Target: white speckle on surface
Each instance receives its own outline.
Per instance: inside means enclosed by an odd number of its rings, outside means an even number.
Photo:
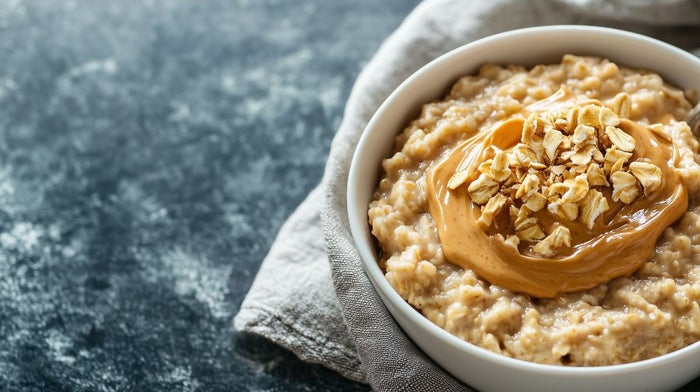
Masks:
[[[238,86],[236,78],[230,75],[226,75],[222,77],[221,84],[224,91],[230,93],[235,93],[236,91],[237,86]]]
[[[21,1],[17,1],[19,2],[16,2],[15,11],[18,15],[22,15],[26,14],[26,7]]]
[[[72,78],[80,76],[91,73],[99,72],[103,72],[106,74],[114,74],[118,70],[118,66],[114,59],[109,58],[102,60],[94,60],[86,62],[75,67],[71,69],[68,73],[68,77]]]
[[[27,330],[19,330],[14,333],[8,336],[6,343],[10,344],[14,344],[18,342],[24,341],[31,335],[29,331]]]
[[[16,82],[13,79],[9,78],[5,78],[0,85],[0,98],[4,97],[5,96],[9,93],[16,90],[17,88]]]
[[[15,187],[13,186],[11,177],[9,171],[5,168],[0,168],[0,200],[3,204],[7,204],[9,198],[15,194]]]
[[[248,215],[241,213],[230,213],[226,215],[226,217],[228,222],[231,226],[233,232],[238,233],[247,232],[253,230],[253,228],[248,221]]]
[[[64,363],[69,364],[73,364],[76,360],[74,356],[68,355],[66,353],[67,350],[72,347],[72,343],[69,338],[59,332],[55,330],[50,330],[48,336],[45,341],[48,346],[49,350],[49,355],[58,361]]]
[[[39,238],[43,235],[43,231],[30,223],[24,222],[20,222],[15,224],[13,228],[8,232],[4,232],[0,234],[0,245],[4,250],[14,249],[24,251],[29,251],[39,243]]]
[[[259,183],[263,179],[269,179],[266,181],[271,181],[268,173],[273,166],[275,161],[273,159],[270,154],[266,153],[260,155],[257,160],[250,162],[246,169],[238,173],[237,174],[232,184],[248,184]],[[232,189],[232,191],[240,192],[240,189]],[[259,191],[256,189],[252,189],[249,191]]]
[[[176,104],[172,113],[170,114],[169,119],[172,121],[179,121],[186,120],[190,118],[192,113],[190,107],[186,104],[179,103]]]
[[[289,111],[294,103],[300,103],[306,105],[313,101],[318,99],[315,86],[310,86],[318,82],[310,70],[308,74],[302,75],[302,83],[298,77],[292,78],[292,70],[305,68],[314,61],[314,53],[311,49],[305,48],[293,52],[279,60],[274,66],[272,70],[260,68],[253,69],[243,74],[241,80],[242,82],[266,92],[265,96],[245,99],[241,108],[241,114],[249,118],[255,118],[262,117],[266,110],[274,110],[270,113],[283,113]],[[334,82],[331,90],[335,89],[335,85],[343,81],[339,79],[338,83]],[[329,97],[332,98],[333,92]]]
[[[197,390],[201,387],[200,382],[192,377],[192,371],[190,366],[178,366],[167,363],[163,372],[151,375],[159,385],[170,385],[174,390],[186,392],[189,392]]]
[[[188,254],[181,250],[175,250],[164,255],[161,260],[161,265],[158,271],[150,271],[158,277],[172,279],[173,287],[175,294],[181,297],[193,296],[199,302],[206,305],[214,317],[221,318],[226,318],[231,316],[230,304],[225,300],[228,293],[228,281],[231,271],[231,266],[214,266],[203,260]]]
[[[316,4],[310,2],[305,5],[304,10],[305,11],[307,15],[311,15],[315,13],[317,9]]]
[[[186,367],[174,367],[169,374],[169,378],[175,382],[179,383],[183,389],[183,391],[194,391],[199,385],[198,381],[192,379],[192,372],[190,366]]]
[[[50,239],[54,241],[58,240],[60,237],[60,230],[57,224],[50,224],[48,228],[47,233]]]
[[[265,109],[268,105],[268,99],[248,99],[244,101],[244,113],[251,117],[258,117]]]
[[[71,246],[66,246],[61,249],[61,252],[63,256],[68,258],[73,257],[78,253],[77,249]]]
[[[325,87],[320,93],[319,98],[325,113],[328,115],[337,111],[337,108],[343,103],[341,102],[342,96],[343,81],[342,77],[336,77],[331,79]]]
[[[263,361],[258,359],[254,361],[247,358],[241,358],[246,365],[252,371],[257,374],[263,374],[268,373],[273,370],[280,365],[283,359],[281,356],[275,356]]]
[[[166,208],[160,208],[151,212],[149,215],[150,220],[155,221],[162,219],[166,217],[167,217],[168,211]]]
[[[302,65],[312,62],[314,55],[313,51],[307,47],[303,47],[302,49],[297,50],[282,58],[278,64],[283,68],[298,69],[303,69]]]

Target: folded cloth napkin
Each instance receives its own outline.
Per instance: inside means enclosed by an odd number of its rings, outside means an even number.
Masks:
[[[333,141],[323,179],[281,229],[235,319],[235,329],[261,335],[291,350],[304,360],[322,364],[353,380],[367,382],[376,390],[413,390],[454,391],[467,388],[428,359],[404,334],[387,311],[363,271],[350,234],[346,210],[346,183],[350,160],[363,129],[376,109],[398,84],[421,66],[447,51],[484,36],[521,27],[552,24],[584,24],[612,26],[651,35],[688,49],[700,47],[700,0],[559,0],[543,1],[497,0],[428,0],[420,4],[385,42],[359,77],[348,100],[343,121]]]

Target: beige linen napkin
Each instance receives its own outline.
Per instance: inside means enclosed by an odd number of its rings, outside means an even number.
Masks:
[[[322,364],[353,380],[368,382],[375,390],[448,391],[464,390],[466,387],[429,360],[404,334],[387,311],[363,271],[349,231],[346,209],[346,181],[351,158],[362,130],[381,103],[401,81],[427,62],[450,50],[484,36],[521,27],[554,24],[585,24],[611,26],[639,32],[662,39],[684,48],[700,48],[700,0],[630,1],[581,0],[522,1],[518,0],[429,0],[420,4],[385,42],[359,77],[348,100],[343,121],[333,141],[323,179],[281,229],[235,319],[235,329],[261,335],[291,350],[304,360]]]

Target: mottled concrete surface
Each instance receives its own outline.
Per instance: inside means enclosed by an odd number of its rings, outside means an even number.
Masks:
[[[89,1],[4,1],[0,2],[0,390],[55,391],[141,390],[146,391],[291,391],[366,390],[319,366],[306,364],[262,339],[235,334],[231,321],[280,225],[320,178],[331,138],[341,119],[343,106],[355,77],[383,40],[418,1],[237,1],[215,0]]]

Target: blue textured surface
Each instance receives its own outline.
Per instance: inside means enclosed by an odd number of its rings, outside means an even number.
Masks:
[[[320,179],[328,149],[354,79],[382,41],[414,6],[415,0],[333,2],[188,0],[96,2],[87,0],[29,2],[11,0],[0,2],[0,390],[69,391],[79,390],[218,391],[245,390],[274,391],[366,390],[319,366],[306,364],[262,339],[236,335],[231,323],[281,223]]]

